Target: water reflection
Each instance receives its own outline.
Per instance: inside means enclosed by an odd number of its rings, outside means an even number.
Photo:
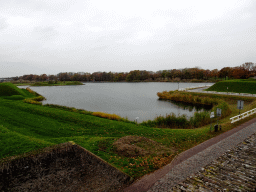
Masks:
[[[196,105],[187,103],[179,102],[171,101],[167,101],[173,104],[173,108],[175,106],[184,110],[189,110],[190,112],[195,111],[210,111],[212,108],[212,106],[201,105],[199,104]]]

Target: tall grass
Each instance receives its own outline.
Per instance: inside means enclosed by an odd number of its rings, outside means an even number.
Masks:
[[[212,106],[218,104],[219,100],[216,98],[212,98],[204,96],[198,96],[190,94],[184,93],[178,91],[174,91],[170,92],[165,91],[163,92],[158,92],[157,94],[160,100],[169,100],[174,101],[188,103],[193,104],[197,105],[196,104]]]
[[[177,116],[173,113],[169,114],[166,114],[166,116],[159,116],[154,119],[155,120],[150,120],[142,122],[140,125],[148,126],[152,127],[167,128],[165,127],[172,128],[192,128],[190,123],[186,116],[185,115],[179,116]]]
[[[166,117],[160,116],[159,116],[155,119],[152,122],[151,120],[141,123],[143,125],[153,127],[177,128],[188,129],[201,127],[210,123],[211,121],[210,116],[210,112],[202,111],[204,112],[195,112],[193,117],[188,118],[184,115],[180,116],[176,116],[174,113],[164,116]],[[217,108],[218,108],[222,109],[222,113],[221,118],[223,118],[227,116],[231,113],[231,111],[228,104],[223,100],[215,98],[212,98],[204,96],[199,96],[187,93],[179,92],[175,91],[173,92],[169,92],[165,91],[161,93],[157,93],[159,99],[170,100],[178,102],[181,102],[193,104],[197,105],[197,104],[210,106],[214,106],[212,110],[213,111],[215,111],[215,115],[216,117],[216,112]]]
[[[95,116],[109,119],[113,120],[117,120],[121,119],[121,117],[115,114],[109,114],[101,112],[93,112],[92,115]]]

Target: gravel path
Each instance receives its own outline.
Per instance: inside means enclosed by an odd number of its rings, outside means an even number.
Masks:
[[[191,157],[177,165],[162,178],[155,183],[147,192],[160,192],[173,191],[172,188],[185,180],[190,176],[201,170],[222,155],[229,150],[235,147],[249,137],[255,133],[256,133],[256,122],[237,132],[223,140],[211,146]],[[180,185],[183,187],[185,186]]]

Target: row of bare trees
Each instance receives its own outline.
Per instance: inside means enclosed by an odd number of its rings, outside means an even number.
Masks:
[[[46,74],[38,75],[34,75],[32,74],[28,75],[24,75],[20,77],[15,77],[14,80],[23,79],[21,80],[38,81],[58,81],[56,80],[65,81],[113,81],[117,82],[124,81],[155,81],[172,80],[176,81],[183,80],[208,80],[212,79],[213,80],[218,78],[233,79],[244,79],[256,76],[256,63],[248,62],[236,67],[225,67],[220,70],[216,69],[211,70],[207,69],[201,69],[197,67],[194,68],[176,69],[159,71],[155,72],[143,70],[133,70],[128,73],[122,72],[118,73],[108,72],[104,72],[84,73],[60,73],[57,75],[51,75],[47,76]]]

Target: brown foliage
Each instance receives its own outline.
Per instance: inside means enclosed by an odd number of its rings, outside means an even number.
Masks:
[[[113,145],[117,153],[120,155],[128,157],[145,156],[152,155],[154,154],[159,155],[167,153],[173,153],[174,151],[173,149],[166,147],[157,142],[152,140],[145,137],[133,136],[126,136],[119,139],[115,142],[114,141]]]

